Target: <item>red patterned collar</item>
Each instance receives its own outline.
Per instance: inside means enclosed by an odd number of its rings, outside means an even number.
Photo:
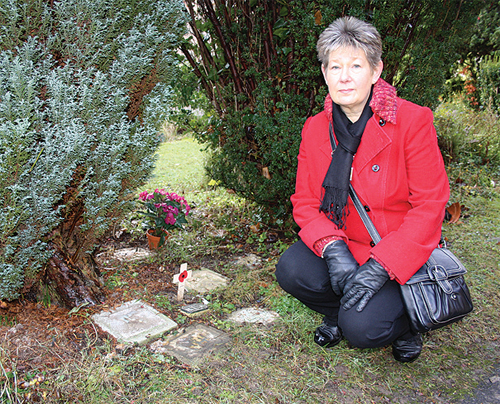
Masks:
[[[370,106],[375,114],[390,123],[394,124],[396,123],[397,107],[397,93],[395,87],[394,87],[382,79],[379,79],[374,85],[372,98],[370,104]],[[330,121],[332,118],[332,111],[333,109],[332,100],[329,94],[328,94],[325,100],[324,108]]]

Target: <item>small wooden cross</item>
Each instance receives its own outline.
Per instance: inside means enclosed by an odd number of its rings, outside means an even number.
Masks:
[[[182,263],[180,269],[180,273],[173,276],[173,283],[178,285],[177,301],[181,301],[183,299],[185,286],[185,281],[191,277],[192,272],[191,270],[187,271],[187,263]]]

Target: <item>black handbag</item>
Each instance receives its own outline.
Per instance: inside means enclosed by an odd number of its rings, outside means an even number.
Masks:
[[[401,293],[412,331],[422,333],[440,328],[460,320],[473,310],[473,306],[469,290],[464,279],[466,269],[457,257],[446,247],[435,248],[428,260],[404,285],[400,285]],[[356,208],[374,243],[378,243],[381,239],[379,234],[365,210],[351,184],[349,193]]]

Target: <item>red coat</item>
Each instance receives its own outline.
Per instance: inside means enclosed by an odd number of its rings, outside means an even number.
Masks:
[[[391,93],[388,84],[379,79],[374,91],[375,107],[371,104],[374,115],[369,119],[353,162],[352,184],[363,204],[369,207],[369,214],[382,238],[374,248],[370,246],[371,239],[350,199],[348,203],[348,215],[345,228],[340,230],[319,209],[322,192],[322,183],[330,163],[332,150],[329,137],[329,123],[331,119],[328,97],[326,105],[328,112],[324,111],[308,119],[303,128],[298,163],[295,193],[291,197],[294,219],[301,229],[299,235],[306,245],[314,251],[314,242],[327,236],[340,236],[346,241],[356,260],[362,265],[371,255],[386,268],[400,283],[404,283],[423,265],[439,242],[446,203],[449,198],[449,185],[437,139],[431,110],[406,101],[386,91],[380,95],[375,94],[378,83]]]

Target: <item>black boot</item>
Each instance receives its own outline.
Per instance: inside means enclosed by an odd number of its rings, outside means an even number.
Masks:
[[[328,347],[332,347],[338,344],[342,339],[342,332],[338,326],[331,326],[323,323],[316,329],[314,337],[314,342],[321,346]]]
[[[417,334],[407,339],[399,339],[395,340],[392,344],[392,351],[394,358],[398,361],[407,363],[416,360],[422,351],[423,343],[421,334]]]

